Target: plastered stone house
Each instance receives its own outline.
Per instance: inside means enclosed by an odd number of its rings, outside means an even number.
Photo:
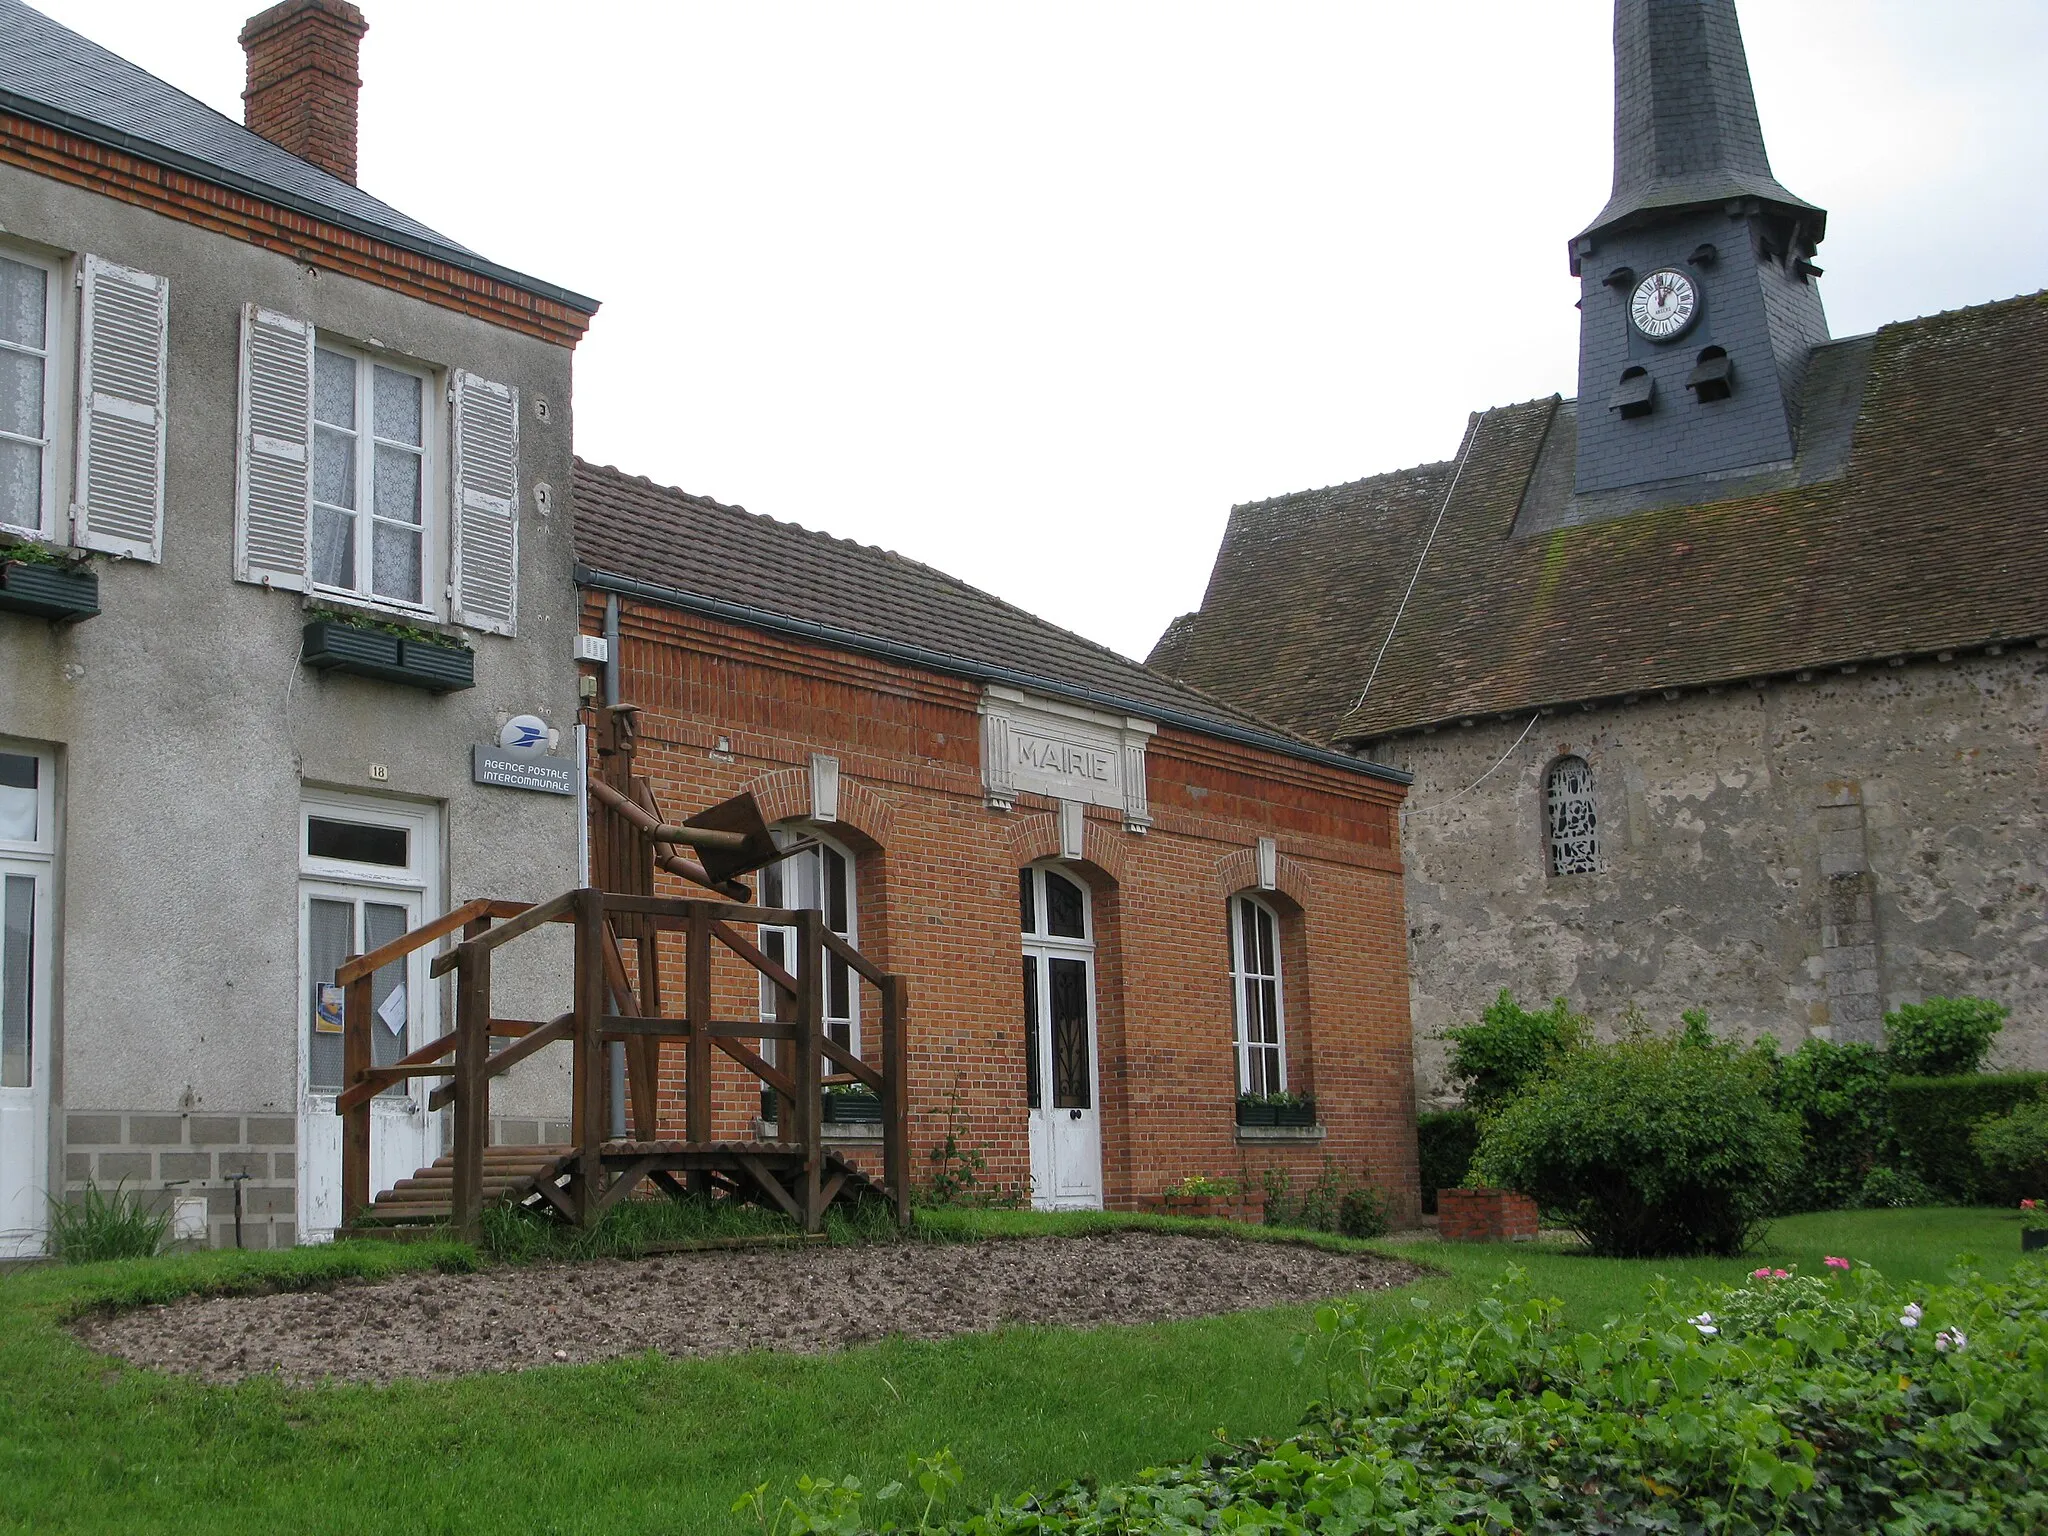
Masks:
[[[286,0],[247,24],[247,126],[224,117],[16,0],[0,0],[0,912],[0,1255],[41,1250],[50,1195],[120,1185],[173,1208],[180,1238],[267,1246],[319,1235],[337,1224],[339,1026],[329,994],[334,965],[475,893],[536,899],[576,884],[580,827],[570,768],[560,794],[525,793],[478,781],[476,746],[496,747],[508,715],[570,732],[577,707],[571,528],[571,356],[596,304],[470,252],[355,186],[358,11],[344,0]],[[443,1000],[420,955],[377,978],[380,1062],[438,1033]],[[439,1130],[417,1091],[377,1100],[384,1182],[431,1159]]]
[[[1153,666],[1328,745],[1371,755],[1415,774],[1402,828],[1418,1080],[1426,1096],[1441,1084],[1442,1029],[1474,1017],[1503,986],[1530,1000],[1562,995],[1610,1025],[1632,1004],[1664,1023],[1699,1005],[1725,1030],[1875,1041],[1886,1008],[1934,994],[1987,995],[2013,1009],[1997,1058],[2015,1067],[2048,1067],[2048,767],[2042,734],[2048,707],[2048,296],[2030,295],[1837,339],[1827,333],[1816,261],[1827,215],[1777,183],[1767,160],[1732,0],[1619,0],[1615,12],[1615,170],[1612,200],[1568,247],[1581,287],[1579,393],[1476,412],[1454,459],[1234,508],[1200,610],[1174,622],[1149,658]]]

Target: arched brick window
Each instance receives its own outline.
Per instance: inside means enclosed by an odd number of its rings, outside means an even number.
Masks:
[[[854,854],[807,825],[800,832],[811,844],[764,869],[760,878],[760,904],[769,907],[819,910],[827,928],[857,947],[859,940]],[[860,1048],[859,990],[846,961],[828,953],[824,993],[826,1031],[833,1040],[858,1054]],[[788,968],[795,956],[795,929],[764,927],[759,930],[759,943],[770,959]],[[762,976],[760,1005],[763,1021],[774,1020],[777,998],[774,984]],[[777,827],[777,841],[794,840],[796,833]]]
[[[1593,773],[1584,759],[1568,755],[1553,762],[1546,779],[1545,798],[1550,871],[1553,876],[1596,872],[1599,866],[1598,820]]]
[[[1283,1031],[1283,999],[1278,917],[1272,908],[1251,896],[1237,895],[1229,901],[1238,1090],[1242,1094],[1263,1095],[1287,1091]]]

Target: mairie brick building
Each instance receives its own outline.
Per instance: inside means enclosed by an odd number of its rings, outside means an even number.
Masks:
[[[2048,295],[2032,294],[1834,339],[1820,303],[1825,212],[1777,182],[1766,153],[1732,0],[1618,0],[1615,10],[1615,169],[1611,201],[1568,245],[1580,289],[1579,393],[1474,412],[1455,458],[1234,508],[1200,609],[1169,626],[1149,664],[1322,743],[1400,764],[1416,776],[1402,816],[1418,1073],[1425,1094],[1441,1086],[1442,1029],[1474,1017],[1502,987],[1539,1001],[1561,994],[1608,1027],[1704,1006],[1718,1027],[1752,1035],[1878,1041],[1885,1010],[1933,995],[1986,995],[2013,1011],[1993,1062],[2016,1067],[2048,1064],[2048,483]]]
[[[924,565],[581,462],[574,482],[584,634],[608,641],[591,679],[607,701],[637,708],[638,763],[667,815],[683,816],[746,790],[792,842],[792,856],[757,877],[759,901],[809,907],[910,988],[911,1137],[922,1180],[972,1171],[977,1186],[1063,1207],[1145,1206],[1192,1174],[1243,1179],[1255,1191],[1275,1169],[1298,1191],[1333,1166],[1350,1182],[1373,1181],[1412,1214],[1417,1181],[1398,814],[1405,774],[1327,749],[1076,637]],[[754,1135],[764,1106],[736,1067],[715,1096],[720,1135]],[[826,1006],[834,1034],[863,1047],[860,987],[831,977]],[[1295,1125],[1239,1124],[1243,1094],[1313,1101]],[[743,1018],[763,1000],[737,994],[718,1003]],[[848,1125],[839,1138],[856,1155],[864,1127]],[[663,1121],[683,1109],[665,1081]]]

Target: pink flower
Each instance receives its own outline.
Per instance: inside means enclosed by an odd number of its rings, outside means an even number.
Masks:
[[[1759,1268],[1753,1271],[1750,1278],[1754,1280],[1771,1278],[1771,1271],[1766,1267],[1764,1268]]]
[[[1848,1270],[1852,1268],[1851,1261],[1841,1257],[1829,1256],[1824,1258],[1824,1263],[1826,1267]]]
[[[1783,1269],[1772,1270],[1771,1279],[1784,1279],[1790,1277],[1790,1271]]]
[[[2023,1199],[2020,1203],[2020,1209],[2023,1211],[2031,1211],[2037,1209],[2037,1202],[2030,1199]]]

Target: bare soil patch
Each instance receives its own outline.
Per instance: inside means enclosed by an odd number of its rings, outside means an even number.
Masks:
[[[934,1339],[1017,1324],[1086,1327],[1204,1316],[1403,1285],[1423,1272],[1396,1260],[1288,1244],[1120,1231],[1091,1237],[704,1252],[645,1259],[495,1268],[469,1275],[422,1274],[319,1291],[192,1299],[79,1322],[74,1330],[89,1347],[141,1365],[224,1384],[271,1371],[294,1383],[438,1378],[603,1360],[653,1349],[671,1356],[709,1356],[762,1348],[816,1354],[893,1336]]]

